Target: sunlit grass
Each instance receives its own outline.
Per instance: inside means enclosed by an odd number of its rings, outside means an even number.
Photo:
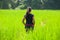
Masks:
[[[26,12],[26,10],[0,10],[0,40],[60,40],[60,10],[34,10],[33,9],[32,14],[34,14],[35,18],[35,27],[33,33],[32,32],[28,33],[25,32],[25,28],[23,24],[22,23],[22,19]]]

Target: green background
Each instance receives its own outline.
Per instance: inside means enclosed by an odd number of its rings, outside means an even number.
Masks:
[[[60,40],[60,10],[32,10],[32,12],[30,13],[34,14],[35,20],[35,25],[33,33],[31,32],[27,33],[25,32],[25,28],[23,24],[22,23],[22,19],[24,16],[26,12],[26,10],[0,10],[0,40]]]

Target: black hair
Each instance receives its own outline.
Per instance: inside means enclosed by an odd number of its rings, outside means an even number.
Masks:
[[[26,12],[26,16],[28,16],[29,12],[31,12],[31,7],[28,7],[28,12]]]

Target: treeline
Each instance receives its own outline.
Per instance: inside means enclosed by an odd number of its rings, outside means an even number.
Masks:
[[[29,6],[31,6],[33,10],[34,9],[60,9],[60,0],[0,0],[0,9],[24,9],[28,7]]]

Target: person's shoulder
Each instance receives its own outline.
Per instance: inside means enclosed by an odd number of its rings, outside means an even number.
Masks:
[[[33,14],[30,15],[35,16]]]
[[[26,15],[23,16],[26,17]]]

